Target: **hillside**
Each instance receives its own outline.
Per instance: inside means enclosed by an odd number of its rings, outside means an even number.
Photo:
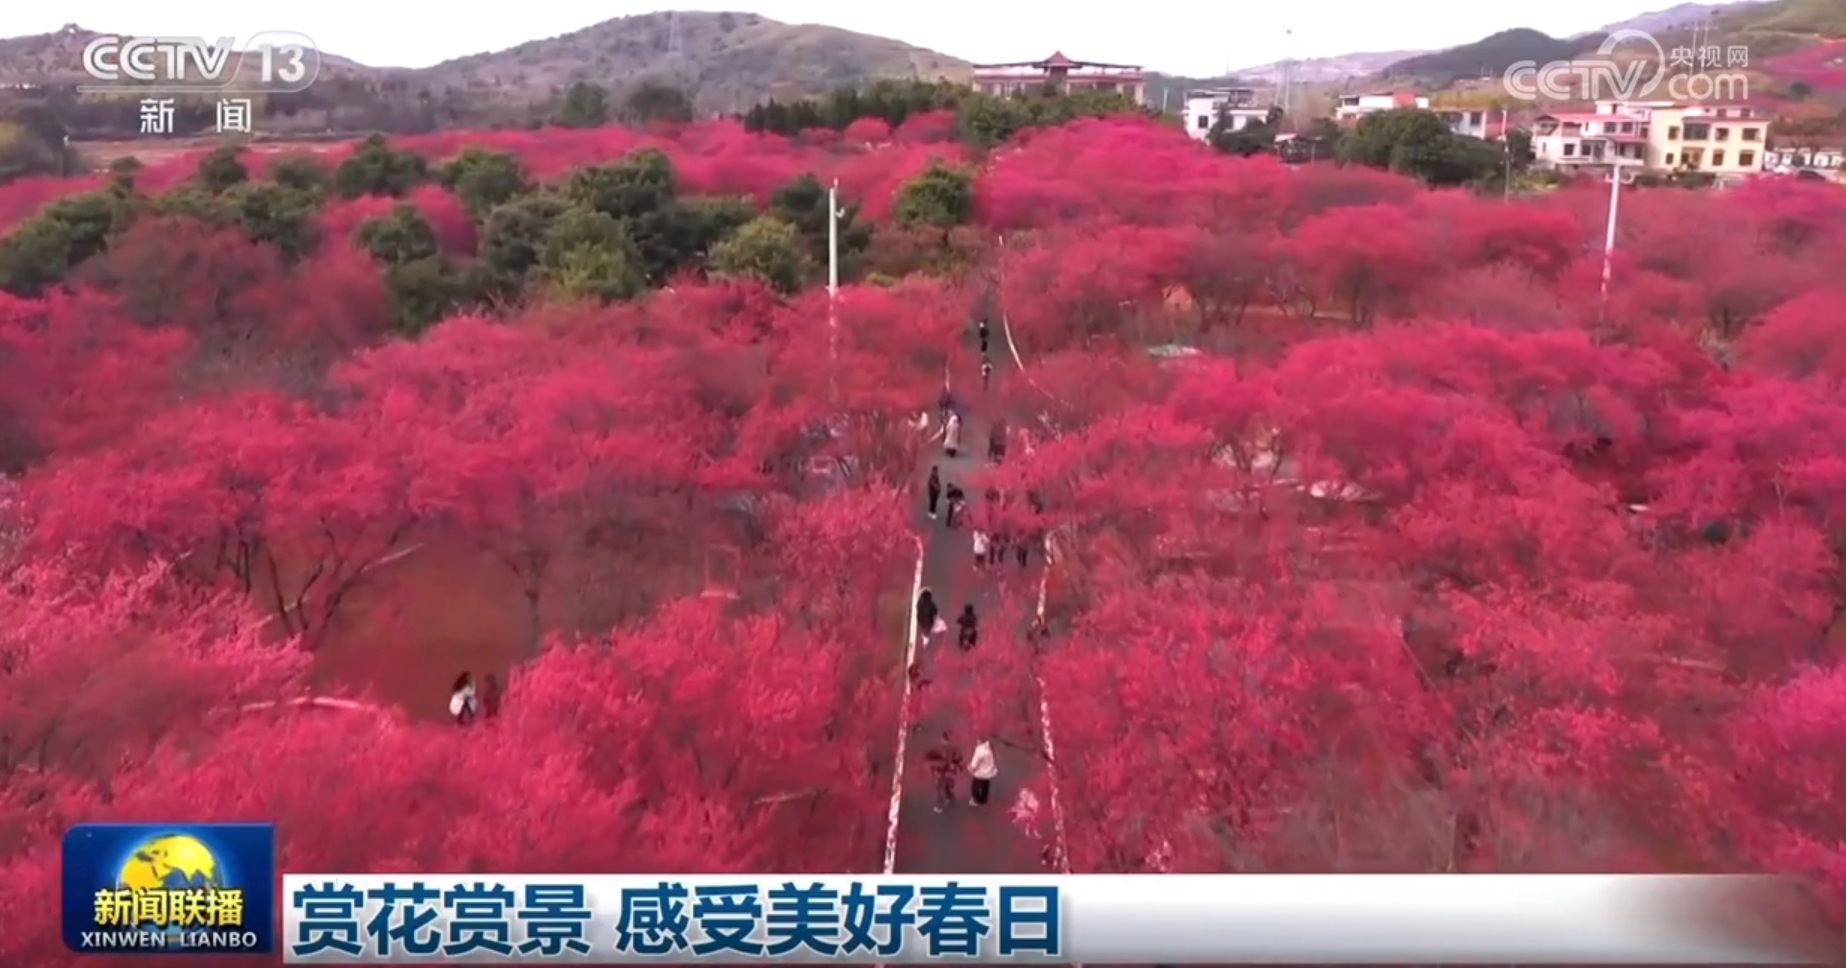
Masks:
[[[1621,30],[1632,30],[1656,33],[1699,24],[1708,20],[1714,20],[1723,12],[1737,4],[1724,2],[1710,3],[1684,2],[1665,9],[1650,11],[1619,21],[1603,25],[1597,30],[1581,36],[1608,34]]]
[[[884,77],[966,78],[969,65],[960,59],[889,39],[813,24],[787,24],[749,13],[665,12],[611,19],[565,35],[459,58],[416,70],[368,67],[334,55],[323,55],[323,80],[346,81],[324,93],[343,104],[364,98],[397,97],[413,102],[425,92],[441,102],[524,105],[548,101],[562,87],[576,80],[593,81],[619,91],[643,80],[667,80],[694,92],[698,108],[709,112],[737,110],[772,96],[784,98],[819,94],[841,85]],[[0,38],[0,85],[57,85],[81,82],[81,51],[99,32],[72,25],[50,34]]]
[[[408,73],[418,86],[503,98],[537,100],[551,96],[553,89],[582,79],[620,89],[643,79],[665,80],[694,91],[697,105],[707,111],[737,110],[770,97],[786,98],[820,93],[841,85],[884,77],[965,78],[969,64],[959,59],[894,40],[815,24],[787,24],[749,13],[663,12],[612,19],[562,36],[523,43],[504,50],[467,56]]]
[[[0,86],[70,84],[83,83],[82,56],[84,48],[94,39],[105,34],[76,24],[68,24],[59,30],[51,33],[0,38]],[[328,52],[322,52],[322,78],[375,78],[393,72],[389,69],[372,68]]]
[[[1495,75],[1505,71],[1509,65],[1522,61],[1545,62],[1570,58],[1588,43],[1592,46],[1600,42],[1600,35],[1587,35],[1581,38],[1559,39],[1530,28],[1518,28],[1496,33],[1476,42],[1409,58],[1389,65],[1385,72],[1393,77],[1418,79],[1441,85],[1457,80]]]
[[[1716,29],[1726,34],[1767,36],[1779,34],[1800,37],[1823,37],[1832,38],[1846,36],[1846,0],[1775,0],[1775,2],[1739,4],[1724,11],[1715,18]]]
[[[1294,62],[1294,77],[1298,83],[1311,84],[1335,82],[1376,73],[1395,63],[1426,53],[1422,50],[1400,50],[1396,51],[1350,53],[1325,57],[1299,59]],[[1277,61],[1236,70],[1235,75],[1248,83],[1262,83],[1273,84],[1279,81],[1287,61]]]

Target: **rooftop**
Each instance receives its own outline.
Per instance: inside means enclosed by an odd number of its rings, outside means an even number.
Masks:
[[[1554,120],[1566,124],[1580,123],[1611,122],[1648,123],[1650,119],[1644,116],[1618,113],[1578,112],[1556,112],[1540,114],[1534,119],[1535,123],[1547,120]]]
[[[1054,51],[1049,57],[1036,61],[975,64],[971,65],[975,70],[1002,70],[1031,68],[1043,70],[1058,69],[1093,69],[1140,71],[1143,65],[1131,65],[1114,63],[1074,60],[1060,51]]]

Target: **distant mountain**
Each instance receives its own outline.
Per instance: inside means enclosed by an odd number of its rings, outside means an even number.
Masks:
[[[1600,43],[1601,35],[1593,34],[1577,38],[1557,38],[1527,27],[1498,32],[1473,43],[1412,57],[1391,64],[1383,71],[1394,78],[1415,79],[1440,86],[1459,80],[1488,77],[1503,73],[1510,65],[1523,61],[1540,63],[1571,58],[1586,46]]]
[[[1420,50],[1400,50],[1394,51],[1352,53],[1326,57],[1300,59],[1294,63],[1294,81],[1303,84],[1330,83],[1373,74],[1393,64],[1424,53]],[[1232,73],[1247,83],[1276,84],[1280,79],[1287,61],[1278,61],[1240,69]]]
[[[1636,30],[1651,33],[1663,32],[1696,24],[1716,16],[1717,12],[1736,4],[1723,2],[1711,3],[1683,2],[1668,8],[1643,13],[1627,19],[1607,24],[1589,34],[1609,34],[1621,30]]]
[[[836,87],[884,78],[968,78],[969,62],[895,40],[817,24],[788,24],[750,13],[669,11],[611,19],[558,37],[529,41],[507,49],[457,58],[414,72],[416,81],[432,88],[501,95],[514,90],[539,99],[576,80],[589,80],[616,89],[646,78],[665,81],[691,90],[704,110],[738,110],[771,97],[788,98],[823,94]]]
[[[322,81],[338,80],[413,102],[435,98],[516,104],[542,103],[576,80],[592,81],[619,92],[644,80],[668,81],[692,92],[701,111],[737,110],[771,97],[790,98],[823,94],[837,87],[884,78],[968,78],[968,62],[891,39],[816,24],[787,24],[751,13],[667,11],[612,19],[557,37],[529,41],[505,49],[465,56],[420,69],[375,68],[323,53]],[[75,83],[81,80],[82,49],[98,33],[73,24],[51,34],[0,38],[0,87]],[[345,87],[327,96],[346,98]]]
[[[0,86],[70,84],[82,83],[87,79],[82,68],[84,48],[93,40],[105,34],[72,23],[50,33],[0,38]],[[380,70],[322,51],[320,78],[333,78],[376,75]]]

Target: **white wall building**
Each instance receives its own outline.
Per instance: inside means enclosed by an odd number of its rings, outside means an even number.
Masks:
[[[1188,135],[1196,140],[1205,140],[1220,117],[1225,118],[1231,131],[1241,130],[1253,124],[1260,124],[1266,120],[1269,109],[1255,106],[1256,93],[1253,89],[1237,88],[1197,90],[1187,92],[1183,116]]]
[[[1351,123],[1368,114],[1400,108],[1412,108],[1429,109],[1430,99],[1405,91],[1341,95],[1335,109],[1335,120],[1341,123]]]
[[[1541,167],[1567,171],[1621,165],[1645,165],[1648,159],[1649,119],[1639,114],[1593,112],[1558,112],[1538,116],[1532,124],[1532,148],[1535,164]]]

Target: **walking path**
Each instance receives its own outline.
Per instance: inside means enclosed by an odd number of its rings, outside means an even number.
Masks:
[[[1037,605],[1043,561],[1042,549],[1033,548],[1026,569],[1012,559],[980,569],[973,556],[972,527],[983,516],[983,487],[970,484],[984,464],[997,390],[1016,368],[998,325],[992,334],[995,394],[981,392],[977,353],[970,353],[953,380],[964,411],[963,451],[949,459],[935,443],[927,449],[916,476],[915,522],[923,541],[922,585],[931,589],[950,631],[918,656],[929,683],[911,696],[912,730],[904,746],[888,870],[911,873],[1030,873],[1046,871],[1046,847],[1056,835],[1046,797],[1048,774],[1037,684],[1025,628]],[[969,804],[967,775],[957,778],[958,803],[938,813],[936,785],[924,755],[942,742],[945,730],[965,759],[982,737],[993,741],[999,770],[988,805]],[[930,466],[939,467],[944,483],[961,483],[968,496],[968,518],[952,530],[926,516],[923,499]],[[955,645],[955,616],[971,601],[980,617],[981,643],[965,654]],[[1023,789],[1041,803],[1033,830],[1016,820],[1012,813]],[[988,736],[976,735],[983,724]]]

